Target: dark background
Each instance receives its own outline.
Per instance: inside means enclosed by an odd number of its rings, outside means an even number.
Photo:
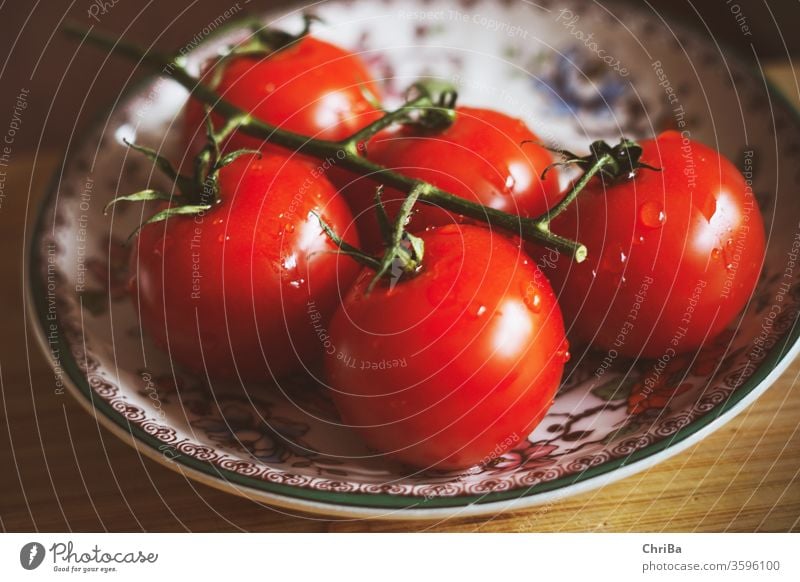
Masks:
[[[76,54],[74,42],[63,37],[57,29],[64,20],[71,19],[88,25],[95,22],[88,16],[89,7],[102,0],[48,0],[33,2],[4,2],[0,8],[0,41],[2,45],[3,64],[0,70],[0,112],[11,112],[16,96],[22,87],[30,90],[30,113],[25,116],[25,130],[21,132],[15,147],[16,152],[35,150],[45,144],[49,149],[65,147],[84,97],[87,101],[79,118],[79,128],[93,117],[94,112],[101,111],[114,99],[133,70],[123,59],[106,60],[107,54],[87,46]],[[800,1],[731,0],[730,4],[725,0],[651,0],[642,3],[667,16],[702,29],[708,27],[718,42],[735,48],[745,55],[752,55],[751,42],[761,61],[787,58],[787,49],[793,54],[800,52],[800,37],[794,29],[800,20]],[[211,20],[234,4],[235,0],[156,1],[115,0],[104,0],[109,7],[106,14],[99,16],[102,28],[120,33],[130,26],[126,37],[167,50],[181,47]],[[258,13],[278,7],[298,5],[295,1],[239,0],[242,15]],[[743,36],[730,8],[737,3],[754,33],[749,37]],[[99,69],[101,73],[88,96],[85,90]]]

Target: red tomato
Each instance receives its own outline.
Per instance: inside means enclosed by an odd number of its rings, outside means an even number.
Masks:
[[[549,152],[537,143],[538,139],[522,121],[495,111],[459,106],[454,124],[442,131],[430,132],[415,126],[407,126],[376,135],[367,145],[367,157],[372,161],[409,176],[427,181],[455,195],[507,212],[527,217],[537,216],[547,211],[559,198],[558,171],[552,168],[543,181],[540,177],[543,171],[553,160]],[[381,247],[382,241],[373,210],[376,182],[367,178],[360,178],[344,189],[343,193],[353,209],[363,244],[370,249]],[[459,221],[452,214],[437,207],[420,203],[416,208],[408,229],[417,232],[429,225],[441,225]],[[405,194],[387,189],[383,198],[391,217],[395,215]]]
[[[261,160],[245,155],[219,171],[221,202],[203,215],[171,217],[168,221],[146,225],[141,231],[131,261],[133,299],[139,310],[142,326],[177,364],[197,373],[219,379],[268,380],[271,372],[278,377],[319,360],[321,347],[314,324],[331,316],[339,303],[340,289],[347,289],[360,269],[352,260],[328,251],[336,250],[311,212],[318,211],[331,226],[344,232],[352,217],[344,201],[324,177],[312,178],[310,164],[278,155],[267,155]]]
[[[522,250],[508,239],[482,227],[449,225],[428,230],[420,235],[426,246],[423,270],[418,275],[393,285],[381,281],[369,294],[365,291],[375,273],[369,269],[362,271],[330,325],[331,344],[324,362],[334,400],[345,422],[357,429],[372,448],[413,466],[452,469],[490,462],[525,438],[542,419],[553,400],[568,356],[561,313],[548,281]]]
[[[696,349],[724,329],[739,314],[755,288],[766,252],[762,217],[751,191],[735,166],[716,151],[670,130],[655,139],[642,141],[642,161],[663,170],[639,169],[634,179],[607,187],[594,178],[569,209],[553,221],[552,232],[583,242],[590,252],[587,260],[579,264],[567,258],[543,255],[539,263],[550,279],[559,296],[571,338],[623,356],[671,359],[676,354]]]
[[[216,90],[225,100],[252,113],[255,117],[284,129],[319,139],[342,140],[381,116],[364,92],[379,95],[378,87],[357,55],[312,37],[305,38],[269,56],[235,56],[224,64],[224,70]],[[203,124],[205,115],[202,105],[194,100],[190,100],[187,107],[185,132],[187,144],[206,139]],[[229,149],[264,147],[263,141],[235,133],[229,144]],[[220,121],[215,117],[215,126]],[[206,73],[205,81],[211,77]]]

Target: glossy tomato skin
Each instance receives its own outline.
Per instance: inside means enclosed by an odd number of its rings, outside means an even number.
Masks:
[[[373,449],[412,466],[422,468],[457,469],[491,461],[526,437],[542,418],[553,401],[567,357],[562,316],[548,281],[519,247],[506,238],[481,227],[448,225],[421,233],[426,246],[424,271],[391,287],[387,282],[366,293],[373,271],[363,270],[330,325],[331,346],[324,362],[333,397],[345,423],[353,426]]]
[[[239,56],[227,61],[217,89],[224,99],[248,111],[259,119],[284,129],[319,139],[334,140],[344,139],[378,118],[381,114],[366,96],[367,91],[379,97],[379,89],[358,56],[329,43],[309,36],[290,46],[268,56]],[[190,100],[187,107],[185,131],[186,144],[205,140],[203,105],[194,100]],[[229,149],[248,148],[265,149],[278,148],[266,144],[260,140],[236,133],[228,144]],[[220,122],[215,116],[215,126]]]
[[[386,131],[374,137],[367,145],[367,159],[409,176],[427,181],[455,195],[507,212],[527,217],[541,215],[559,200],[559,185],[557,168],[552,168],[543,181],[540,174],[553,160],[549,152],[538,143],[539,139],[522,121],[496,111],[469,107],[457,107],[455,123],[443,131],[431,132],[412,126]],[[371,249],[382,244],[373,209],[376,181],[360,177],[342,191],[356,216],[363,243]],[[409,227],[413,232],[432,225],[442,225],[459,221],[451,213],[431,205],[417,204]],[[405,195],[390,189],[385,191],[384,200],[391,216],[395,215]]]
[[[319,361],[321,348],[313,323],[327,320],[335,310],[342,295],[359,271],[354,261],[330,252],[335,249],[310,211],[318,211],[333,228],[344,230],[352,218],[347,206],[324,176],[308,181],[311,167],[303,161],[267,154],[261,159],[245,155],[220,171],[220,204],[202,215],[172,217],[168,221],[145,226],[140,233],[131,258],[131,293],[145,331],[183,368],[213,379],[269,380],[271,374],[279,377]]]
[[[552,232],[581,241],[590,250],[587,260],[579,264],[563,256],[539,252],[539,263],[558,292],[571,340],[590,344],[609,353],[632,357],[662,358],[697,349],[724,329],[737,317],[753,292],[761,270],[765,252],[763,220],[751,190],[736,167],[716,151],[700,143],[683,138],[679,132],[668,131],[653,140],[642,141],[642,161],[663,169],[659,172],[641,169],[633,180],[605,188],[600,180],[593,180],[574,205],[552,223]]]

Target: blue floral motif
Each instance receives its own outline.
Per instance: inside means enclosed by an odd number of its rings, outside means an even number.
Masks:
[[[544,94],[549,94],[552,98],[552,105],[558,112],[574,114],[584,110],[596,115],[601,114],[608,115],[618,99],[625,96],[626,86],[621,77],[609,69],[592,62],[590,58],[575,46],[555,56],[544,76],[534,81],[538,89],[542,89]]]
[[[529,63],[528,69],[537,73],[533,78],[534,89],[547,99],[549,108],[554,114],[575,117],[587,133],[601,135],[611,132],[617,134],[621,133],[635,137],[648,129],[640,126],[648,119],[642,112],[642,105],[630,87],[634,77],[621,75],[591,54],[578,46],[572,46],[559,53],[548,53],[547,59]]]

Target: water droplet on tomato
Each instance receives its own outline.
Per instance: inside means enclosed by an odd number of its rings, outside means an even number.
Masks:
[[[447,235],[451,235],[456,234],[460,232],[460,230],[458,226],[454,224],[447,224],[435,230],[440,234]]]
[[[223,223],[224,221],[224,219],[220,217],[215,219],[212,222],[213,225],[219,225]]]
[[[641,205],[639,209],[639,219],[642,225],[654,229],[662,227],[666,220],[666,215],[662,204],[656,201],[648,201]]]
[[[716,260],[720,258],[722,251],[718,248],[713,248],[711,252],[711,255],[712,259]]]
[[[534,281],[520,283],[520,288],[524,302],[529,309],[534,313],[540,313],[542,306],[542,298],[537,287],[536,286]]]
[[[230,235],[224,235],[220,234],[217,239],[219,243],[222,243],[231,239]]]
[[[486,313],[487,309],[485,305],[479,305],[475,312],[475,318],[480,317]]]
[[[560,348],[556,354],[556,358],[562,362],[565,363],[569,361],[571,357],[571,354],[569,350],[570,346],[568,340],[564,340]]]
[[[601,262],[601,268],[606,271],[616,274],[621,273],[627,260],[627,255],[624,249],[619,245],[614,245],[607,250],[603,255]]]
[[[513,193],[513,191],[516,185],[516,180],[512,175],[508,175],[505,182],[504,187],[504,193],[509,194]]]
[[[726,264],[731,264],[735,258],[734,239],[729,239],[725,244],[723,250],[723,258]],[[729,269],[730,271],[730,267],[725,267]]]
[[[291,281],[289,284],[292,288],[299,289],[305,281],[302,277],[301,279]]]
[[[526,292],[524,297],[524,301],[528,308],[534,313],[540,313],[542,304],[542,299],[540,295],[535,291],[530,292]]]
[[[287,233],[292,233],[295,231],[295,227],[293,224],[289,223],[287,223],[284,227],[284,231]]]

